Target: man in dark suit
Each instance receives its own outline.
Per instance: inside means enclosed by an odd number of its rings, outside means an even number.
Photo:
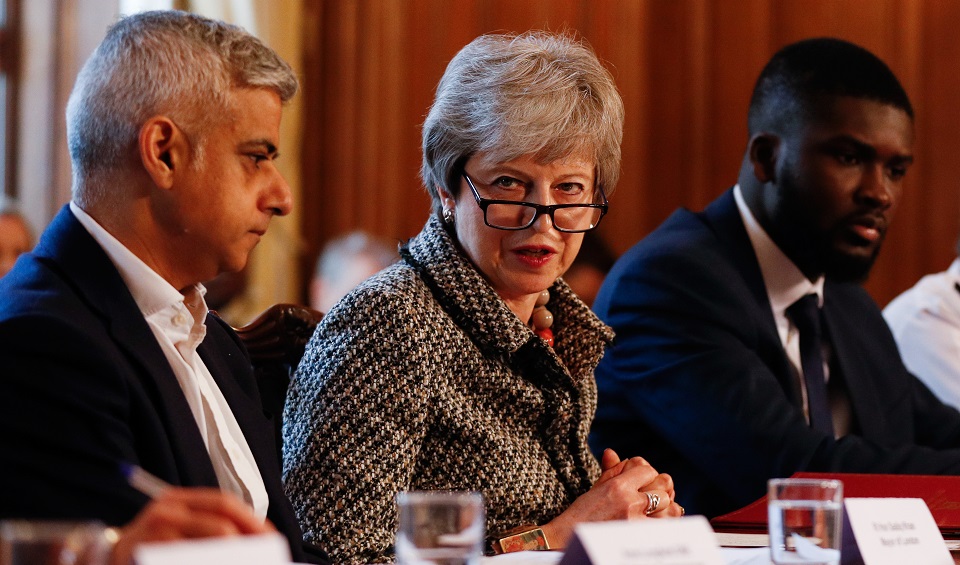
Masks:
[[[0,284],[0,428],[4,438],[0,456],[0,518],[97,518],[121,528],[114,563],[123,563],[138,542],[278,530],[289,539],[295,561],[323,561],[322,551],[304,545],[296,519],[282,489],[272,427],[264,415],[246,351],[230,328],[207,311],[200,282],[243,267],[273,217],[290,212],[291,192],[275,166],[282,106],[299,88],[293,71],[269,47],[239,28],[181,12],[152,12],[124,18],[113,27],[80,72],[67,108],[67,126],[74,181],[72,202],[53,220],[33,253],[23,256]],[[120,467],[134,464],[180,488],[168,489],[153,502],[128,484]]]
[[[864,49],[840,40],[814,39],[787,46],[772,57],[755,86],[749,112],[749,141],[737,184],[700,213],[680,210],[620,259],[604,283],[594,308],[616,331],[616,340],[596,371],[600,401],[590,443],[597,452],[608,446],[625,455],[641,455],[675,479],[678,501],[689,511],[713,516],[743,506],[764,494],[767,479],[804,471],[942,474],[960,473],[960,414],[940,402],[903,367],[895,344],[876,304],[859,285],[874,261],[901,193],[903,177],[912,161],[913,113],[908,97],[888,67]]]

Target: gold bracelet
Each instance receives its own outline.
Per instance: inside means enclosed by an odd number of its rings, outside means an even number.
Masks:
[[[539,551],[551,549],[540,526],[533,525],[519,527],[504,533],[504,537],[497,538],[492,542],[491,546],[495,554],[499,554],[523,551]]]

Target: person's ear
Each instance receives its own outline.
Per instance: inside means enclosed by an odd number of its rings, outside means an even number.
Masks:
[[[168,189],[173,186],[174,174],[177,169],[186,165],[189,152],[189,143],[185,136],[172,120],[164,116],[156,116],[147,120],[141,128],[138,140],[138,147],[140,159],[144,169],[158,187]]]
[[[437,190],[443,209],[448,209],[453,210],[455,206],[455,200],[450,192],[443,186],[437,185]]]
[[[751,137],[748,147],[749,154],[752,165],[754,175],[759,182],[763,183],[776,183],[776,167],[780,146],[780,140],[778,136],[768,133],[757,133]]]

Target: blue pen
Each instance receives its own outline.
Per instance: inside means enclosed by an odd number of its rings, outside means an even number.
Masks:
[[[166,489],[173,488],[170,484],[143,469],[138,465],[127,463],[121,463],[120,467],[121,471],[126,478],[130,486],[151,498],[156,498]]]

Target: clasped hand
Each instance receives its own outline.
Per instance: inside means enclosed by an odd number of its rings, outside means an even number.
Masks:
[[[635,457],[623,460],[611,449],[605,449],[601,461],[602,474],[590,490],[575,500],[568,509],[542,528],[551,547],[558,548],[565,547],[577,523],[613,520],[676,517],[683,515],[683,509],[674,502],[675,493],[673,481],[669,474],[659,473],[643,457]],[[650,508],[655,497],[659,500],[655,508]]]

